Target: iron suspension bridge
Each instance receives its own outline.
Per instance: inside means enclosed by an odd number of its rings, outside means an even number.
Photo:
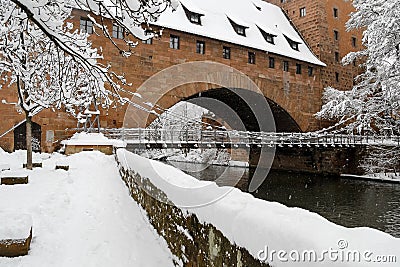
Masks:
[[[400,147],[400,136],[393,135],[389,136],[373,135],[363,135],[324,133],[313,132],[301,133],[250,132],[246,131],[189,129],[184,130],[168,129],[132,128],[121,128],[119,129],[100,129],[107,138],[124,140],[130,147],[137,148],[157,149],[178,148],[237,148],[255,146],[265,146],[292,147],[296,146],[301,147],[305,146],[324,147],[347,147],[360,145]]]

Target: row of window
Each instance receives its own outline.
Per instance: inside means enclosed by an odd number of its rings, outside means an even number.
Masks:
[[[335,41],[339,41],[339,32],[336,30],[333,31],[333,36]],[[353,47],[356,47],[357,45],[357,38],[353,36],[351,39],[351,43]]]
[[[180,47],[180,40],[179,36],[174,35],[170,35],[170,48],[173,49],[179,49]],[[196,43],[196,53],[201,54],[205,54],[205,43],[206,42],[197,40]],[[223,46],[222,53],[222,57],[225,59],[231,59],[231,48],[227,46]],[[255,52],[248,51],[248,63],[251,64],[256,64],[256,56]],[[273,57],[269,57],[269,68],[275,68],[275,58]],[[283,61],[283,70],[287,72],[289,71],[289,61]],[[296,74],[301,74],[302,72],[302,65],[300,64],[296,64]],[[313,75],[313,68],[312,66],[308,66],[308,75],[311,76]]]
[[[80,30],[85,33],[92,34],[93,32],[93,24],[91,20],[87,19],[81,18],[80,23]],[[124,35],[124,30],[121,26],[113,24],[112,37],[114,38],[123,39]],[[170,35],[170,45],[169,45],[171,49],[180,49],[180,40],[179,36],[174,35]],[[197,40],[196,43],[196,53],[201,54],[205,54],[205,42]],[[231,48],[223,45],[223,51],[222,55],[224,59],[231,59]],[[248,64],[256,64],[256,54],[253,52],[248,52]],[[274,43],[273,36],[265,32],[260,29],[267,41],[273,44]],[[275,68],[275,58],[269,56],[269,68]],[[289,61],[283,61],[283,71],[289,71]],[[302,74],[301,64],[296,64],[296,74]],[[308,69],[308,75],[311,76],[313,75],[313,67],[309,66]],[[298,43],[292,42],[291,44],[292,48],[298,50]],[[142,42],[148,44],[152,44],[152,38],[147,39]],[[292,41],[289,38],[288,41]]]
[[[93,24],[91,20],[85,18],[81,18],[80,21],[80,30],[85,33],[92,34],[93,32]],[[123,39],[125,35],[125,31],[124,28],[119,25],[113,24],[112,33],[112,37],[118,39]],[[146,44],[152,44],[152,38],[150,38],[148,39],[141,41]]]
[[[299,16],[301,17],[305,17],[307,15],[306,8],[307,7],[301,7],[299,10]],[[337,8],[333,8],[333,15],[335,18],[339,18],[338,17],[339,10]],[[357,39],[356,37],[352,37],[351,42],[352,46],[355,47],[357,46]],[[339,40],[339,32],[336,30],[334,30],[334,40],[337,41]],[[285,1],[286,0],[281,0],[281,3],[284,3]],[[293,46],[292,48],[294,49]]]
[[[86,18],[81,18],[80,21],[80,30],[85,33],[92,34],[93,32],[93,23],[90,19]],[[124,28],[118,25],[114,24],[113,23],[112,33],[112,37],[115,38],[119,39],[123,39],[124,35]]]
[[[197,13],[191,11],[183,5],[182,6],[188,19],[192,24],[202,25],[201,21],[201,17],[205,15]],[[232,27],[237,34],[246,37],[246,29],[248,29],[248,27],[243,25],[238,24],[228,17],[228,19]],[[265,39],[268,43],[274,44],[274,37],[276,37],[276,35],[270,34],[258,27]],[[285,36],[285,37],[289,43],[292,49],[296,50],[300,50],[299,49],[298,47],[300,43],[296,42]],[[256,7],[257,9],[261,10],[261,8],[257,6],[253,3]],[[305,8],[304,11],[305,13]]]
[[[93,32],[93,25],[92,21],[86,18],[80,18],[80,30],[85,33],[92,34]],[[125,35],[125,31],[124,28],[117,24],[113,24],[112,33],[112,38],[123,39]],[[247,27],[242,26],[237,24],[229,19],[236,33],[243,36],[246,36],[245,31]],[[276,35],[270,34],[259,28],[259,29],[262,34],[264,38],[268,43],[275,44],[274,37],[275,39]],[[294,50],[299,51],[299,43],[290,39],[285,35],[284,35],[291,48]],[[189,18],[192,18],[191,14],[199,15],[194,17],[198,19],[199,24],[200,22],[200,16],[201,15],[187,11]],[[170,46],[173,47],[178,46],[177,49],[179,49],[179,44],[175,44]],[[146,43],[153,42],[149,39],[144,41]],[[197,20],[193,18],[194,21],[190,20],[195,24]]]
[[[305,17],[307,15],[306,8],[307,7],[302,7],[299,9],[299,13],[300,17]],[[338,18],[339,14],[339,10],[337,8],[333,8],[333,16],[334,18]],[[281,0],[281,3],[284,3],[285,1],[286,0]]]

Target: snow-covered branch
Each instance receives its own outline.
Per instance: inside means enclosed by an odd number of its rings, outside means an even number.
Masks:
[[[123,101],[119,94],[120,87],[128,85],[125,78],[111,70],[111,65],[101,65],[97,60],[103,57],[92,47],[87,34],[73,28],[72,23],[68,22],[73,8],[81,9],[87,12],[94,25],[102,30],[105,37],[110,39],[123,55],[128,56],[134,43],[126,37],[127,51],[113,42],[106,26],[105,19],[110,20],[122,27],[126,32],[140,38],[147,38],[141,26],[157,19],[158,15],[172,4],[176,7],[176,2],[168,0],[130,1],[110,0],[106,1],[80,0],[39,0],[35,1],[21,0],[0,0],[0,74],[9,85],[20,82],[19,90],[20,102],[22,109],[29,113],[39,108],[60,107],[64,104],[70,112],[74,107],[80,105],[87,107],[95,98],[104,106],[110,105],[113,99]]]

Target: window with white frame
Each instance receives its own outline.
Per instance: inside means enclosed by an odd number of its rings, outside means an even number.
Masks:
[[[119,25],[115,24],[113,24],[112,36],[113,38],[122,39],[124,38],[124,28]]]
[[[180,45],[179,36],[174,35],[170,35],[170,48],[175,49],[179,49],[180,47]]]
[[[153,42],[153,38],[147,38],[149,39],[142,40],[142,43],[151,45]]]
[[[93,32],[93,23],[90,19],[86,18],[80,18],[80,28],[81,32],[88,33],[88,34],[92,34]]]
[[[299,14],[300,12],[300,17],[305,17],[306,15],[306,7],[302,7],[301,9],[300,7]]]
[[[283,61],[283,70],[286,72],[290,71],[289,70],[289,62],[287,61]]]
[[[201,54],[205,54],[205,42],[203,41],[196,41],[196,53]]]
[[[231,48],[229,47],[223,46],[223,58],[226,59],[230,59],[231,57]]]
[[[269,68],[275,68],[275,58],[273,57],[269,57]]]
[[[256,54],[253,52],[248,52],[248,63],[251,64],[255,64],[256,62],[255,63],[256,59]]]

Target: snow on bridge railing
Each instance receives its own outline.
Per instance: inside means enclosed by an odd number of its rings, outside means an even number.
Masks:
[[[400,146],[400,136],[356,135],[308,132],[306,133],[286,133],[264,132],[255,132],[228,130],[217,130],[185,129],[180,130],[172,129],[159,129],[137,128],[120,128],[118,129],[102,129],[102,131],[107,137],[115,139],[121,139],[132,144],[145,144],[149,143],[156,144],[171,144],[190,143],[213,144],[247,145],[294,146],[338,146],[361,145],[373,145]]]

